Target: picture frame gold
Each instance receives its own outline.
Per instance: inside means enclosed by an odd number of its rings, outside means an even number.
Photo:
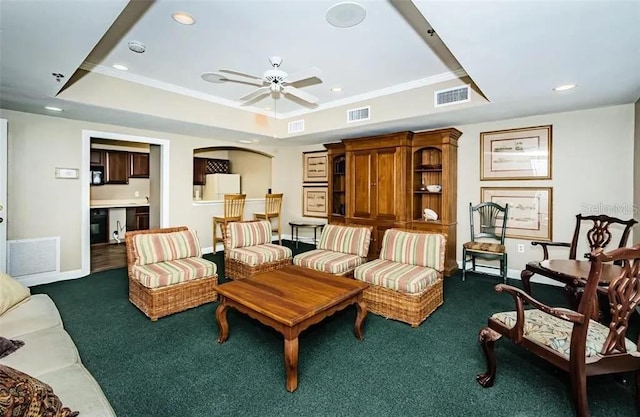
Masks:
[[[497,180],[543,180],[552,178],[552,125],[539,126],[486,132],[480,133],[480,179],[484,181]]]
[[[303,185],[303,216],[305,217],[328,218],[328,186],[311,186]]]
[[[328,182],[328,156],[327,151],[311,151],[307,152],[303,152],[303,183],[313,183]]]
[[[481,202],[494,202],[502,206],[508,203],[508,221],[506,231],[506,237],[511,238],[547,241],[552,241],[552,223],[553,191],[552,187],[481,187]],[[499,219],[499,225],[502,226],[502,219]]]

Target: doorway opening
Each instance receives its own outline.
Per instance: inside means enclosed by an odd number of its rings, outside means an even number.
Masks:
[[[124,235],[127,230],[164,227],[168,224],[169,198],[169,141],[162,139],[84,130],[83,135],[83,177],[82,192],[83,196],[82,253],[82,270],[85,275],[94,272],[126,266]]]

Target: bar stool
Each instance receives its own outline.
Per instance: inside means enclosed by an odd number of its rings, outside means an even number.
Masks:
[[[216,245],[219,241],[224,243],[224,235],[227,223],[237,221],[242,221],[242,220],[246,198],[246,194],[224,194],[224,216],[213,216],[213,253],[216,254]],[[216,226],[220,222],[221,236],[220,238],[217,237]]]
[[[283,193],[278,194],[265,194],[265,212],[258,212],[254,213],[254,220],[266,220],[271,222],[271,219],[277,219],[277,223],[276,227],[272,227],[272,232],[277,232],[279,244],[282,245],[281,236],[281,219],[280,214],[283,196]]]

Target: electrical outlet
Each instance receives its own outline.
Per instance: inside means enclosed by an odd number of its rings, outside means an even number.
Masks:
[[[134,194],[135,197],[139,197],[140,195],[139,191],[135,191]]]
[[[524,253],[524,244],[519,244],[518,243],[517,248],[518,253]]]

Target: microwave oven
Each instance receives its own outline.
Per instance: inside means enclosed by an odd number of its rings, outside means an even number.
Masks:
[[[90,184],[93,185],[100,185],[104,184],[104,170],[100,167],[91,167],[90,174]]]

